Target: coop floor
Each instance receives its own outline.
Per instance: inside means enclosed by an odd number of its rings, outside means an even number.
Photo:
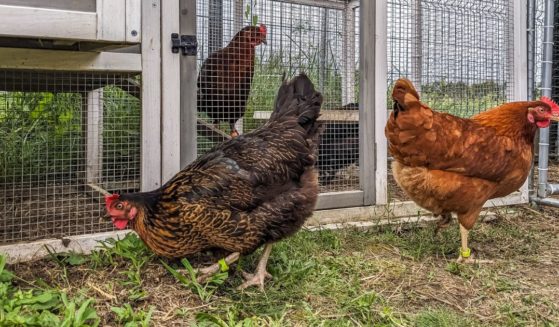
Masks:
[[[546,208],[541,212],[524,206],[498,209],[495,220],[476,225],[470,237],[472,247],[480,259],[493,259],[494,263],[478,265],[457,265],[454,261],[458,254],[459,235],[456,223],[434,238],[432,226],[405,225],[398,228],[379,227],[371,230],[303,231],[274,247],[267,270],[275,277],[267,283],[265,293],[253,289],[243,292],[234,290],[242,281],[238,269],[253,270],[260,252],[243,258],[239,266],[232,266],[231,274],[222,285],[210,284],[204,288],[191,283],[182,284],[169,273],[158,259],[149,257],[136,238],[125,239],[113,250],[100,251],[86,257],[76,256],[51,258],[36,262],[8,266],[18,277],[13,279],[13,288],[39,288],[69,293],[70,301],[79,304],[89,297],[96,301],[90,305],[101,319],[101,325],[118,326],[134,319],[138,322],[147,319],[147,313],[152,307],[151,326],[192,325],[193,321],[216,322],[199,326],[235,326],[244,319],[252,320],[254,326],[452,326],[553,326],[559,319],[559,240],[558,211]],[[63,311],[52,310],[56,315],[64,315]],[[220,318],[227,324],[216,324]],[[133,310],[125,310],[128,302]]]

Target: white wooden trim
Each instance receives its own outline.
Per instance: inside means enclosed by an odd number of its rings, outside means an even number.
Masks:
[[[374,63],[375,67],[375,87],[374,91],[375,97],[375,158],[376,162],[375,181],[375,200],[377,205],[382,205],[388,203],[388,157],[387,141],[384,132],[385,126],[388,118],[387,103],[387,31],[387,4],[386,0],[376,0],[375,20],[376,24],[375,31],[375,59]]]
[[[61,239],[48,239],[25,243],[20,243],[0,246],[0,253],[6,256],[8,263],[14,263],[34,260],[43,258],[49,255],[46,246],[48,246],[49,250],[54,253],[73,252],[88,254],[98,246],[98,242],[111,238],[118,239],[122,239],[129,231],[123,231],[100,233],[66,237],[65,240],[70,240],[66,247]]]
[[[171,50],[171,34],[179,32],[179,0],[165,0],[162,2],[161,15],[161,33],[163,37],[161,50],[162,70],[161,89],[162,87],[162,151],[162,181],[165,182],[175,175],[180,169],[180,126],[180,98],[181,94],[180,75],[180,56],[183,54],[174,54]]]
[[[30,37],[37,38],[57,38],[62,39],[93,40],[97,40],[97,14],[89,12],[69,11],[53,9],[37,8],[17,6],[0,5],[0,14],[1,20],[0,27],[0,36]]]
[[[318,120],[321,121],[326,121],[349,122],[359,122],[359,110],[323,110]],[[258,120],[267,120],[271,117],[272,111],[254,111],[253,115],[253,119]]]
[[[96,184],[101,182],[103,158],[102,154],[103,138],[103,89],[98,89],[88,92],[87,93],[87,117],[86,126],[87,130],[86,149],[86,182]]]
[[[160,0],[142,1],[142,120],[141,169],[141,187],[142,191],[146,191],[155,189],[161,186],[161,35],[160,31],[161,5]]]
[[[5,69],[57,70],[66,71],[117,71],[140,72],[142,69],[140,54],[125,53],[103,52],[99,53],[95,52],[60,51],[56,50],[23,49],[12,48],[0,48],[0,68]]]
[[[342,2],[336,2],[328,0],[295,0],[297,1],[289,0],[275,0],[278,2],[285,2],[290,4],[301,5],[316,7],[319,7],[331,9],[344,10],[346,5]],[[369,1],[371,0],[366,0]]]
[[[355,59],[356,54],[355,43],[355,12],[353,7],[348,4],[344,11],[345,18],[343,28],[343,52],[345,56],[343,63],[342,88],[342,104],[346,104],[355,102]]]
[[[528,51],[526,27],[527,17],[527,6],[525,1],[514,1],[514,21],[512,25],[514,35],[513,40],[514,57],[513,62],[513,66],[514,72],[512,76],[513,80],[508,83],[513,85],[513,97],[512,101],[524,101],[528,99],[528,81],[526,77],[528,76]],[[529,203],[529,184],[527,180],[520,189],[520,196],[517,203]]]
[[[180,55],[181,93],[181,167],[184,167],[193,161],[197,158],[197,74],[197,65],[196,56],[184,56]],[[197,0],[180,0],[180,35],[197,35],[196,13],[197,11]]]
[[[97,8],[97,39],[107,41],[122,41],[126,40],[126,13],[125,9],[126,3],[124,0],[96,0]]]
[[[141,40],[141,0],[126,0],[126,27],[125,36],[126,42],[131,43],[139,43]],[[137,35],[133,36],[133,31],[135,31]]]

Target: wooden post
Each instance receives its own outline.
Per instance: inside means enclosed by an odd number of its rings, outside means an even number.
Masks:
[[[99,184],[102,182],[103,148],[103,89],[98,89],[88,92],[87,93],[87,102],[86,139],[86,184]]]
[[[197,155],[197,110],[196,106],[197,98],[197,73],[196,56],[180,56],[180,65],[181,95],[180,99],[181,121],[181,146],[180,157],[181,168],[185,166],[196,159]],[[191,35],[196,35],[196,0],[180,0],[180,34]]]
[[[344,12],[345,16],[343,28],[343,53],[346,55],[343,63],[342,86],[342,104],[355,103],[355,50],[355,10],[356,6],[355,3],[348,3]]]
[[[364,193],[364,205],[386,203],[387,199],[386,189],[387,179],[387,167],[386,140],[384,136],[384,127],[387,118],[386,89],[386,0],[361,0],[360,15],[360,69],[361,73],[360,94],[360,183]]]
[[[161,88],[162,96],[161,100],[162,106],[161,110],[162,118],[162,138],[161,147],[162,155],[161,159],[162,171],[162,181],[165,182],[174,176],[181,168],[180,154],[181,124],[180,120],[181,114],[180,105],[181,83],[180,64],[182,53],[172,53],[171,48],[171,33],[179,33],[179,0],[166,0],[162,2],[161,15],[161,28],[162,42],[161,53],[162,67]]]
[[[234,35],[244,27],[244,20],[243,16],[244,2],[243,0],[234,0],[233,5],[233,29],[234,29],[232,34]],[[235,127],[241,135],[244,131],[244,118],[240,118],[235,124]]]
[[[157,188],[161,185],[161,33],[160,29],[161,7],[161,0],[147,0],[142,2],[142,120],[141,169],[141,188],[143,192]]]

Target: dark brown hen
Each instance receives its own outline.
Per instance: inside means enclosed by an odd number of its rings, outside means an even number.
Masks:
[[[231,134],[234,137],[238,135],[234,125],[244,114],[251,87],[254,71],[255,47],[266,42],[267,29],[265,25],[258,26],[246,26],[236,34],[227,46],[211,54],[203,63],[198,78],[198,94],[197,103],[198,111],[206,112],[216,125],[223,120],[230,124]]]
[[[238,258],[239,254],[251,253],[262,245],[267,244],[255,275],[245,276],[247,280],[241,287],[256,285],[263,287],[264,279],[268,275],[265,268],[271,244],[296,232],[311,215],[316,203],[318,191],[317,173],[315,167],[317,141],[320,127],[317,121],[323,99],[306,75],[301,74],[289,82],[284,81],[278,92],[274,110],[269,121],[261,128],[221,144],[185,168],[159,189],[151,192],[106,196],[106,206],[115,226],[121,229],[130,224],[149,248],[159,255],[170,258],[181,258],[207,249],[218,248],[234,253],[230,258]]]

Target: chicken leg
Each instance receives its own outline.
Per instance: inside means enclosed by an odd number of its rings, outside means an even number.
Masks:
[[[258,263],[257,268],[254,274],[250,274],[243,271],[243,276],[246,281],[237,288],[240,290],[242,290],[250,286],[258,286],[262,292],[264,289],[264,283],[266,278],[272,278],[272,276],[267,272],[266,267],[272,248],[272,244],[266,244]]]
[[[468,246],[468,238],[469,230],[465,228],[462,224],[460,224],[461,244],[460,252],[459,257],[457,260],[458,263],[474,264],[475,263],[493,263],[493,260],[484,260],[474,259],[473,255],[471,254],[471,250]]]
[[[201,275],[197,277],[197,281],[198,283],[202,283],[215,274],[220,271],[221,267],[220,263],[219,262],[206,267],[202,268],[197,271],[197,273]],[[230,265],[238,260],[240,256],[240,252],[234,252],[227,256],[224,260],[227,265]]]

